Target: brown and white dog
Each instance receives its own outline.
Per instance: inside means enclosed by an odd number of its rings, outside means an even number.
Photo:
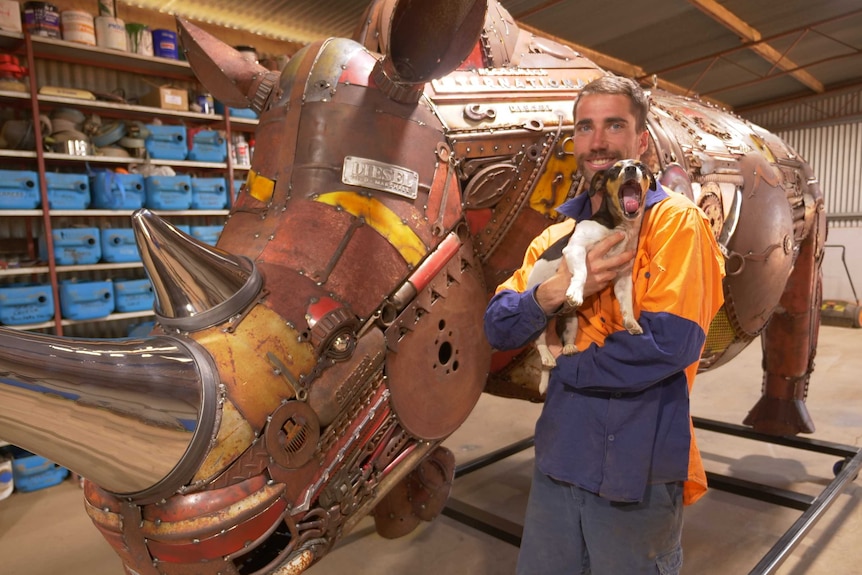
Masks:
[[[627,159],[618,161],[610,169],[596,174],[591,182],[590,195],[599,190],[604,190],[602,205],[590,219],[578,222],[573,233],[559,240],[545,251],[532,269],[528,279],[528,289],[544,281],[553,275],[564,257],[572,278],[566,293],[567,304],[573,308],[579,307],[583,302],[583,290],[587,274],[586,256],[595,244],[613,233],[624,232],[625,238],[610,249],[607,255],[612,256],[636,248],[642,221],[647,191],[655,188],[655,180],[650,171],[639,161]],[[620,304],[624,327],[632,334],[644,333],[634,316],[633,303],[632,261],[619,271],[613,281],[614,292]],[[536,346],[541,358],[543,369],[539,390],[543,395],[546,391],[550,370],[557,364],[547,345],[546,332],[544,330],[536,340]],[[560,316],[565,325],[561,335],[562,354],[576,354],[575,339],[577,332],[577,316],[573,311]]]

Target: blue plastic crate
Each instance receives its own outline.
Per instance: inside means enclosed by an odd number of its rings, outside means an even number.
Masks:
[[[121,174],[109,171],[103,171],[90,174],[91,202],[91,207],[101,209],[124,209],[133,210],[143,207],[145,199],[144,178],[141,174]]]
[[[150,157],[155,159],[178,160],[185,160],[188,155],[189,149],[187,141],[187,131],[185,126],[171,125],[147,124],[146,127],[148,134],[145,140],[145,147]]]
[[[45,322],[54,318],[54,299],[51,284],[17,284],[8,286],[0,287],[0,323],[8,325],[19,325]]]
[[[52,230],[55,260],[58,265],[87,265],[97,263],[102,255],[101,251],[100,232],[98,228],[64,228]],[[47,241],[43,235],[39,239],[39,248],[40,258],[44,260],[48,259]]]
[[[215,178],[192,178],[192,198],[191,209],[224,209],[227,205],[228,200],[227,187],[227,182],[225,178],[213,177]]]
[[[243,179],[235,179],[234,182],[234,196],[236,199],[239,195],[243,185],[247,182]]]
[[[199,240],[210,245],[216,245],[218,239],[223,229],[224,225],[213,225],[211,226],[191,226],[190,230],[191,234],[190,235]]]
[[[0,170],[0,209],[36,209],[41,205],[40,184],[38,175],[35,171],[13,170]]]
[[[130,326],[127,332],[127,336],[133,338],[145,338],[151,333],[155,326],[155,321],[146,321],[140,323],[134,324]]]
[[[136,262],[141,261],[140,253],[135,238],[134,231],[130,228],[120,228],[116,229],[100,229],[100,240],[102,256],[102,261],[110,263],[117,263]]]
[[[114,298],[112,280],[81,282],[73,279],[61,281],[59,290],[60,294],[61,311],[64,319],[81,320],[96,319],[108,316],[114,309]]]
[[[113,282],[115,310],[119,312],[128,312],[152,310],[154,303],[154,294],[151,282],[147,279],[128,280],[116,279]]]
[[[175,176],[150,176],[145,179],[146,201],[146,207],[153,209],[170,210],[189,210],[192,202],[192,177],[187,175],[177,175]]]
[[[231,118],[257,119],[258,115],[255,111],[249,108],[240,108],[228,107]],[[225,114],[225,105],[216,99],[214,106],[215,112],[218,114]]]
[[[202,130],[195,133],[192,137],[191,148],[188,153],[187,159],[191,161],[212,162],[224,162],[227,157],[227,145],[223,133],[215,130]]]
[[[18,448],[13,448],[12,473],[15,488],[22,492],[34,491],[58,484],[66,478],[69,473],[68,469],[60,466],[42,457]]]
[[[91,204],[91,198],[88,175],[81,173],[60,173],[48,172],[45,174],[48,200],[51,209],[61,209],[76,210],[85,209]]]

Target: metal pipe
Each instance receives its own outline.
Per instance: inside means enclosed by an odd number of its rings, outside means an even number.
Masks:
[[[775,573],[796,547],[821,517],[830,507],[837,497],[858,474],[862,463],[862,449],[854,457],[846,462],[841,470],[830,484],[816,499],[811,505],[779,540],[752,570],[748,575],[769,575]]]

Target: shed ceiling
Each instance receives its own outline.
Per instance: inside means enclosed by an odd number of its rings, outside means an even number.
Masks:
[[[636,0],[499,0],[522,27],[535,33],[548,35],[575,48],[609,70],[650,82],[655,78],[664,87],[683,94],[697,94],[741,112],[772,104],[850,88],[862,88],[862,4],[857,0]],[[351,37],[370,0],[132,0],[128,4],[234,28],[277,39],[304,44],[332,36]]]

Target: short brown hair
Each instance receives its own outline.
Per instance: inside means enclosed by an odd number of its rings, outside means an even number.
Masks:
[[[636,128],[638,132],[646,131],[646,119],[649,109],[649,97],[635,81],[626,77],[611,75],[604,75],[590,82],[579,92],[574,104],[575,115],[580,99],[585,96],[597,94],[624,95],[630,99],[633,114],[636,121]]]

